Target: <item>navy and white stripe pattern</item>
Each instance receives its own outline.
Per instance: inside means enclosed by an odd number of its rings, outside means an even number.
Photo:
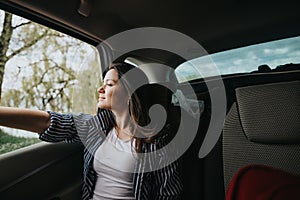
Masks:
[[[61,114],[54,112],[49,112],[51,116],[51,125],[45,132],[40,134],[40,139],[49,142],[59,142],[64,141],[68,143],[77,142],[83,143],[85,147],[84,152],[84,169],[83,192],[82,199],[86,200],[92,198],[97,176],[93,166],[94,155],[97,149],[102,143],[108,133],[115,124],[113,114],[107,110],[102,110],[95,116],[83,114],[78,115],[66,114]],[[135,198],[139,200],[166,199],[179,199],[182,191],[182,185],[180,177],[180,163],[178,160],[158,170],[145,172],[145,166],[156,166],[156,161],[162,162],[162,159],[166,159],[167,151],[162,155],[157,155],[155,156],[166,157],[157,159],[152,156],[145,156],[137,162],[133,179],[133,190],[135,194]],[[166,144],[162,136],[157,142],[141,144],[143,153],[151,152],[164,146]]]

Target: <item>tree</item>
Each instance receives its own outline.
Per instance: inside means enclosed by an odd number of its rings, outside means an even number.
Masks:
[[[10,13],[6,12],[5,11],[3,20],[2,31],[0,37],[0,100],[1,102],[2,90],[2,86],[5,70],[6,63],[15,56],[19,54],[29,48],[35,44],[41,39],[47,35],[48,30],[46,29],[44,32],[36,34],[34,37],[26,38],[20,43],[14,45],[15,41],[11,41],[12,37],[14,31],[23,27],[24,26],[31,26],[29,25],[33,22],[20,20],[19,24],[13,25],[13,15]],[[15,48],[8,48],[12,46],[15,46]]]
[[[97,112],[97,100],[99,96],[97,89],[100,87],[101,83],[101,75],[99,65],[98,55],[96,51],[94,51],[87,60],[86,65],[83,65],[80,70],[77,76],[76,82],[72,91],[72,111],[75,112],[79,113],[80,112],[94,114]]]

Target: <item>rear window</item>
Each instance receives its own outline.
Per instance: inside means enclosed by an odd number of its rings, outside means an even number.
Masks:
[[[179,82],[184,82],[206,77],[211,76],[231,74],[240,73],[245,73],[257,70],[259,66],[264,65],[268,65],[272,69],[276,68],[277,66],[292,63],[300,63],[300,37],[296,37],[258,44],[236,49],[226,51],[213,54],[206,56],[201,57],[188,61],[182,64],[176,68],[175,73]]]

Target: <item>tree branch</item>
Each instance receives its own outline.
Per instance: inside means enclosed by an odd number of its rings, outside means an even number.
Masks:
[[[17,25],[12,27],[14,29],[16,29],[22,26],[27,25],[33,23],[30,21],[22,23],[21,23]]]
[[[8,56],[7,57],[8,60],[12,58],[13,57],[26,49],[27,49],[34,45],[35,44],[44,37],[47,36],[48,30],[45,31],[45,32],[38,37],[26,44],[22,47],[15,51],[14,51]]]

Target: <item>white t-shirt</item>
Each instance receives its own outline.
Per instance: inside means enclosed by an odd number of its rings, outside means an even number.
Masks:
[[[136,159],[133,153],[134,150],[132,149],[130,140],[124,141],[119,139],[114,128],[108,133],[106,139],[101,146],[97,149],[95,153],[93,166],[97,174],[97,179],[93,196],[93,200],[124,199],[134,199],[133,188],[133,173],[135,165]]]

